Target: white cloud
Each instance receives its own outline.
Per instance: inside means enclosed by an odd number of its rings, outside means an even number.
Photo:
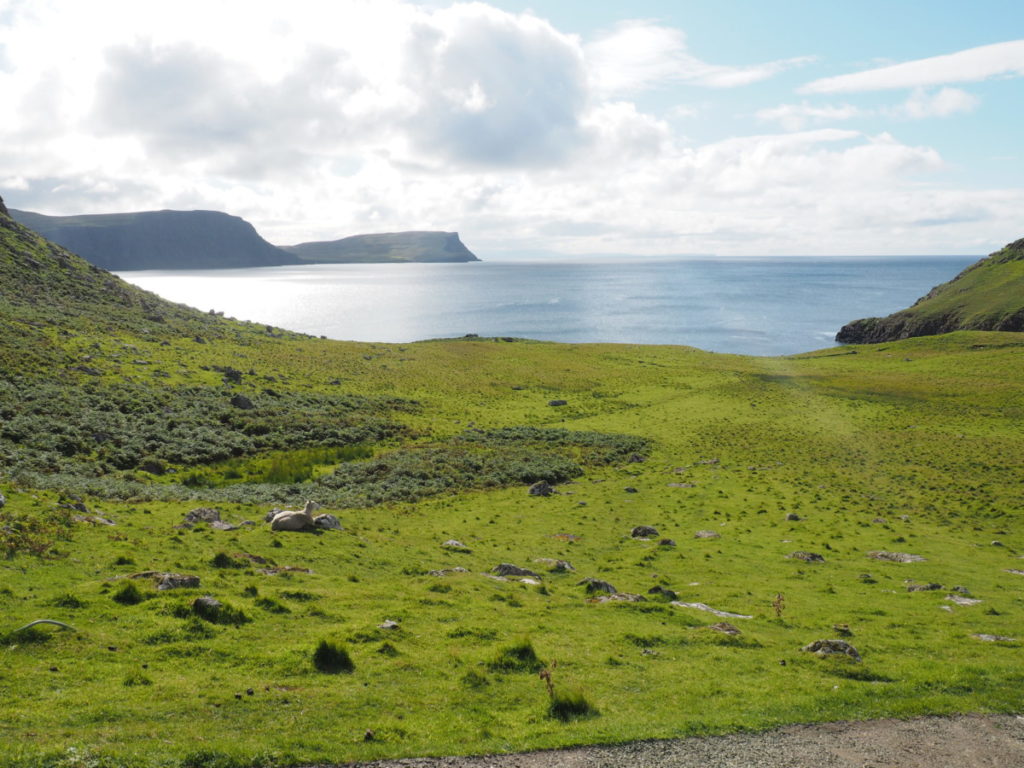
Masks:
[[[786,130],[793,131],[804,129],[808,124],[816,124],[849,120],[864,115],[864,110],[848,104],[836,105],[814,105],[804,102],[800,104],[783,104],[776,107],[758,110],[754,115],[760,122],[776,122]]]
[[[895,114],[904,116],[913,119],[920,119],[932,117],[945,117],[958,113],[964,113],[973,111],[981,101],[976,96],[960,89],[945,87],[934,93],[930,94],[922,89],[916,89],[904,104],[893,110]]]
[[[683,30],[665,27],[643,19],[620,22],[613,30],[586,45],[585,50],[593,84],[597,91],[608,94],[624,94],[647,89],[670,83],[683,83],[714,88],[727,88],[751,84],[767,79],[787,69],[812,61],[813,57],[799,57],[742,67],[709,64],[688,53]]]
[[[1024,76],[1024,40],[1015,40],[962,50],[951,54],[910,61],[856,73],[820,79],[811,82],[798,89],[804,93],[845,93],[877,90],[919,88],[950,83],[975,82],[1001,76]]]

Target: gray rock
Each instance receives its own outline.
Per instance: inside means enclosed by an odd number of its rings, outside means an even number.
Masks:
[[[632,494],[638,493],[637,489],[636,488],[631,486],[628,486],[624,488],[624,492]]]
[[[919,584],[910,583],[907,587],[908,592],[934,591],[942,589],[942,585],[937,583]]]
[[[399,622],[389,619],[378,625],[379,628],[386,630],[394,630],[400,628]]]
[[[706,530],[701,530],[694,533],[694,538],[701,539],[718,539],[721,537],[719,533],[714,531]]]
[[[903,563],[919,562],[926,561],[924,557],[911,554],[882,551],[871,551],[867,556],[873,559],[890,562]]]
[[[6,500],[5,496],[1,493],[0,494],[0,509],[2,509],[6,504]]]
[[[528,490],[529,495],[545,497],[552,495],[554,493],[554,489],[550,484],[545,481],[541,480],[530,486]]]
[[[711,625],[707,628],[732,636],[737,636],[743,633],[740,629],[728,622],[720,622]]]
[[[636,538],[649,538],[659,536],[657,529],[651,526],[643,525],[638,525],[631,530],[631,537]]]
[[[788,521],[801,521],[802,519],[798,514],[790,512],[786,515],[785,520]]]
[[[458,540],[450,539],[441,544],[441,547],[445,549],[466,553],[472,552],[471,550]]]
[[[597,602],[621,601],[622,602],[645,602],[648,600],[641,595],[630,593],[619,593],[617,592],[613,594],[603,595],[596,598]]]
[[[157,581],[157,590],[161,591],[165,590],[181,588],[197,588],[201,585],[199,576],[170,573],[165,573],[160,575]]]
[[[503,577],[526,577],[540,580],[541,578],[538,574],[528,569],[522,568],[513,564],[505,563],[501,563],[490,570],[497,575]]]
[[[800,560],[809,563],[821,563],[825,562],[825,559],[821,554],[803,551],[796,551],[786,556],[787,558]]]
[[[802,648],[801,651],[814,653],[818,656],[823,658],[830,655],[837,654],[841,654],[846,655],[859,663],[862,659],[858,651],[849,643],[845,641],[836,639],[821,639],[813,642]]]
[[[675,547],[676,543],[673,539],[667,538],[663,538],[658,542],[659,546],[668,547]]]
[[[221,520],[219,511],[211,508],[200,508],[191,509],[184,517],[184,524],[193,525],[200,522],[211,523]]]
[[[239,526],[220,520],[214,520],[209,523],[210,527],[216,529],[216,530],[229,531],[238,529]]]
[[[449,569],[432,570],[428,572],[429,575],[437,577],[441,577],[456,573],[468,573],[468,569],[458,566],[457,567]]]
[[[678,599],[678,595],[672,590],[664,587],[660,585],[656,585],[648,590],[648,594],[657,595],[669,601],[674,601]]]
[[[981,633],[982,634],[973,634],[972,637],[987,642],[1016,642],[1015,638],[997,635]]]
[[[567,401],[563,399],[555,399],[549,401],[547,405],[554,407],[567,406]]]
[[[590,595],[601,592],[612,594],[618,593],[617,589],[608,582],[590,577],[588,577],[577,583],[577,586],[585,586],[586,593]]]
[[[575,568],[568,562],[564,560],[548,558],[539,558],[534,561],[543,564],[547,566],[551,572],[560,573],[575,572]]]
[[[646,459],[641,455],[636,453],[632,453],[627,460],[628,463],[643,463]]]
[[[323,513],[325,514],[316,515],[313,519],[313,524],[317,529],[328,530],[343,530],[339,520],[334,515]]]

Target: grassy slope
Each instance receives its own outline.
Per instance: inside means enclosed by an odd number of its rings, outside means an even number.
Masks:
[[[0,634],[40,617],[72,622],[79,634],[43,631],[46,641],[10,637],[0,648],[0,765],[132,764],[205,766],[340,761],[395,755],[483,752],[761,728],[781,723],[959,711],[1020,711],[1021,642],[983,643],[970,635],[988,633],[1024,639],[1024,578],[1005,569],[1024,569],[1018,469],[1024,457],[1022,334],[968,333],[773,359],[715,355],[685,348],[471,340],[376,346],[267,335],[264,329],[188,312],[153,325],[130,311],[81,314],[71,337],[42,309],[41,328],[5,316],[4,347],[15,346],[17,364],[37,340],[51,374],[74,389],[79,374],[61,372],[87,352],[101,375],[88,380],[109,387],[165,370],[152,386],[220,385],[220,374],[206,368],[230,358],[237,369],[275,376],[280,392],[401,396],[421,405],[397,416],[413,434],[440,440],[474,426],[532,425],[639,434],[654,441],[648,461],[595,468],[551,498],[528,497],[523,487],[444,494],[415,503],[335,510],[346,530],[318,535],[271,533],[264,524],[235,531],[173,528],[196,502],[85,501],[116,526],[73,525],[42,559],[22,553],[0,563]],[[547,718],[544,683],[533,674],[493,672],[487,665],[500,648],[526,636],[553,671],[557,691],[578,687],[602,714],[569,724]],[[577,581],[586,575],[606,579],[623,592],[644,593],[655,583],[673,588],[681,599],[754,616],[730,620],[744,631],[734,640],[706,628],[717,617],[661,603],[589,603]],[[118,576],[150,569],[199,574],[203,589],[155,593],[139,605],[117,604]],[[253,620],[237,628],[176,619],[174,609],[204,593],[240,608]],[[835,623],[849,623],[861,665],[818,660],[798,648],[834,633]],[[58,500],[57,492],[20,488],[0,476],[8,513],[44,517]],[[349,676],[314,672],[311,651],[327,636],[345,641],[357,667]],[[217,552],[254,554],[314,571],[273,576],[211,564]],[[484,576],[499,561],[535,568],[544,575],[544,588]],[[122,342],[141,346],[151,362],[144,375],[113,354]],[[225,518],[260,520],[268,504],[219,504]],[[910,551],[928,560],[904,565],[871,561],[869,550]],[[652,524],[677,547],[633,540],[628,532],[635,524]],[[959,584],[984,602],[962,608],[943,599]],[[540,557],[567,559],[577,574],[547,574]],[[819,551],[828,562],[814,566],[784,557],[795,550]],[[944,584],[941,591],[909,593],[906,579]],[[439,545],[451,537],[466,543],[471,553],[446,552]],[[457,566],[469,571],[437,578],[426,571]],[[193,322],[217,344],[193,343]],[[161,327],[169,346],[141,342]],[[693,539],[702,528],[720,532],[721,539]],[[786,601],[780,618],[771,605],[780,592]],[[385,618],[401,622],[398,630],[379,630]]]
[[[904,338],[945,333],[957,330],[989,330],[1024,331],[1024,240],[1019,240],[969,267],[951,281],[935,287],[911,307],[884,318],[869,318],[855,321],[843,327],[837,335],[837,341],[848,343],[874,343]]]

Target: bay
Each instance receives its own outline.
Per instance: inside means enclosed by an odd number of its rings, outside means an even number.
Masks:
[[[491,261],[451,264],[370,264],[312,265],[223,270],[119,272],[122,278],[176,302],[274,326],[335,339],[400,343],[469,334],[520,337],[563,342],[601,342],[688,345],[711,351],[766,356],[798,353],[834,345],[834,335],[843,324],[862,317],[885,315],[910,305],[935,285],[949,280],[978,257],[938,257],[785,258],[597,259],[582,261]]]

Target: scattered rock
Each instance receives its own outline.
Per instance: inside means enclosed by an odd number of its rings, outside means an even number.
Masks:
[[[887,524],[888,521],[884,518],[880,517],[877,517],[872,520],[872,523],[877,524]]]
[[[692,488],[697,485],[694,483],[668,483],[666,487],[677,488]]]
[[[800,560],[809,563],[824,563],[825,559],[821,554],[803,551],[796,551],[786,556],[787,558]]]
[[[991,546],[999,547],[1003,547],[1004,545],[1001,541],[997,540],[994,540],[991,542]]]
[[[973,634],[972,637],[987,642],[1018,642],[1015,638],[997,635],[987,634],[982,633],[980,634]]]
[[[575,572],[575,568],[567,561],[558,559],[546,558],[539,558],[534,561],[543,564],[547,566],[551,572],[558,573],[562,573]]]
[[[674,601],[670,604],[677,607],[690,608],[705,611],[724,618],[734,618],[751,619],[752,616],[723,611],[712,608],[706,604],[698,602],[691,603]]]
[[[667,538],[663,538],[658,542],[659,546],[668,547],[675,547],[676,543],[673,539]]]
[[[180,588],[199,588],[200,584],[200,580],[199,576],[170,573],[163,573],[157,581],[157,590],[161,591]]]
[[[217,509],[200,507],[190,510],[185,516],[182,525],[187,527],[191,527],[198,523],[211,523],[221,521],[220,513]]]
[[[334,516],[326,513],[318,515],[313,518],[313,523],[315,528],[323,530],[343,530],[339,520]]]
[[[568,404],[567,401],[568,400],[560,399],[549,400],[548,405],[554,407],[566,406]]]
[[[428,572],[429,575],[437,577],[443,577],[455,573],[468,573],[468,569],[461,567],[454,567],[456,568],[446,569],[432,570]]]
[[[658,531],[654,527],[645,525],[640,525],[633,528],[630,535],[634,538],[643,538],[645,539],[658,536]]]
[[[908,592],[934,591],[943,589],[941,584],[933,583],[922,584],[910,583],[907,587]]]
[[[645,460],[645,458],[639,454],[633,453],[628,457],[627,462],[630,463],[643,463]]]
[[[719,533],[714,531],[706,530],[701,530],[694,533],[694,538],[701,539],[718,539],[721,537]]]
[[[596,602],[600,603],[612,601],[631,602],[645,602],[648,600],[641,595],[629,593],[617,593],[601,595],[593,599]]]
[[[509,563],[502,563],[491,569],[493,573],[503,577],[527,577],[541,580],[540,576],[534,572]]]
[[[802,648],[802,651],[814,653],[821,658],[835,654],[843,654],[859,662],[862,660],[860,655],[856,649],[846,641],[835,639],[821,639],[813,642]]]
[[[608,582],[590,577],[588,577],[577,583],[577,586],[585,586],[585,591],[590,595],[600,592],[612,594],[618,593],[616,588]]]
[[[112,526],[116,525],[114,522],[106,518],[96,515],[76,515],[72,517],[72,522],[87,523],[94,525],[101,525]]]
[[[959,585],[952,587],[951,591],[954,592],[969,596],[970,592],[966,587]]]
[[[535,483],[529,487],[528,492],[530,496],[537,496],[546,497],[551,495],[555,492],[553,487],[547,482],[542,480]]]
[[[802,519],[798,514],[790,512],[785,517],[785,521],[801,521]]]
[[[966,597],[958,594],[948,594],[945,599],[958,605],[963,606],[970,606],[978,604],[984,601],[979,599]]]
[[[904,514],[899,516],[899,519],[904,522],[910,522],[911,519],[909,515]]]
[[[698,465],[716,465],[720,463],[720,460],[717,458],[710,459],[696,461]]]
[[[262,569],[258,569],[258,572],[265,575],[277,575],[281,573],[295,573],[314,574],[311,569],[295,566],[273,566],[273,567]]]
[[[833,628],[836,633],[843,637],[850,637],[854,635],[848,624],[842,623],[844,624],[834,624]]]
[[[394,630],[400,628],[399,622],[389,619],[378,625],[379,629],[390,630]]]
[[[1006,573],[1007,572],[1013,574],[1020,575],[1024,575],[1024,570],[1016,569],[1004,569]]]
[[[727,622],[720,622],[711,625],[707,628],[732,636],[737,636],[743,633],[737,627]]]
[[[209,523],[210,527],[219,530],[226,531],[237,530],[239,526],[220,520],[216,520]]]
[[[674,601],[678,599],[678,595],[672,590],[659,585],[657,585],[648,590],[648,594],[654,594],[670,601]]]
[[[221,602],[210,596],[203,596],[195,599],[191,605],[192,612],[204,619],[208,621],[215,622],[223,606]]]
[[[921,562],[926,561],[924,557],[912,554],[881,551],[872,551],[866,555],[873,559],[890,562],[901,563]]]

